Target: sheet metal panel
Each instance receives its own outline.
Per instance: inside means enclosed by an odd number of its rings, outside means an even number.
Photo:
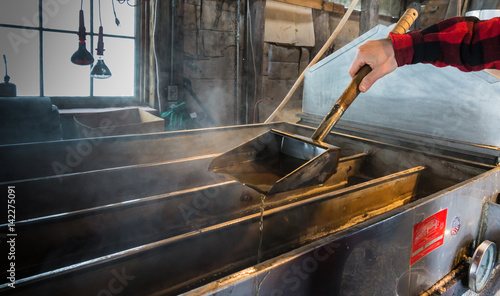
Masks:
[[[0,284],[0,294],[10,295],[99,295],[109,280],[109,274],[120,271],[131,276],[125,294],[130,295],[149,295],[155,293],[167,295],[176,295],[181,291],[186,291],[191,286],[197,286],[214,278],[234,272],[255,264],[259,247],[259,232],[260,212],[218,224],[212,225],[143,245],[21,279],[17,281],[15,290]],[[407,203],[414,193],[418,178],[425,168],[419,167],[382,178],[366,182],[341,190],[323,194],[267,210],[264,214],[265,227],[262,233],[262,258],[270,258],[313,240],[344,226],[347,220],[352,225],[368,220],[371,212],[383,213],[398,205]],[[394,192],[388,193],[390,187]]]
[[[379,295],[416,295],[430,287],[448,273],[458,261],[459,257],[473,246],[479,230],[482,207],[485,202],[496,199],[500,188],[500,168],[496,168],[482,175],[425,198],[415,204],[403,207],[376,218],[371,222],[364,223],[340,233],[319,240],[283,255],[192,291],[183,295],[275,295],[374,295],[374,291]],[[412,265],[410,264],[411,246],[414,225],[443,209],[447,209],[446,227],[443,245],[433,251]],[[452,235],[454,217],[459,217],[461,221],[460,231]]]
[[[489,240],[496,243],[498,247],[500,244],[500,204],[492,203],[488,203],[485,211],[483,225],[481,240]],[[498,252],[497,257],[497,263],[500,263],[500,252]],[[497,201],[500,202],[500,200]]]
[[[10,181],[48,176],[61,176],[67,174],[131,165],[168,161],[204,155],[224,152],[272,128],[287,131],[294,126],[281,123],[273,123],[271,124],[259,124],[243,126],[235,126],[172,132],[155,133],[149,134],[101,137],[12,145],[0,145],[0,182]]]

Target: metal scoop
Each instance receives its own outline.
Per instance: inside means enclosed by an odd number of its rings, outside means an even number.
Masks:
[[[361,81],[372,69],[366,64],[359,71],[318,127],[311,138],[275,130],[271,130],[258,136],[239,146],[215,158],[209,166],[209,170],[226,175],[262,193],[270,195],[281,192],[322,184],[336,172],[340,153],[340,148],[324,142],[331,130],[354,100],[359,94],[359,85]],[[406,32],[418,15],[417,10],[409,8],[390,32],[400,34]]]
[[[340,148],[323,142],[315,142],[313,139],[276,130],[271,130],[215,158],[209,166],[209,170],[226,175],[264,194],[272,194],[320,184],[327,180],[336,170],[340,152]]]

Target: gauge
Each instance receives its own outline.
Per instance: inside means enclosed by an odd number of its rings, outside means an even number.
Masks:
[[[493,269],[496,260],[497,252],[496,244],[490,241],[484,240],[475,251],[473,256],[471,260],[469,271],[469,287],[472,291],[477,292],[481,291],[485,286],[489,279]]]

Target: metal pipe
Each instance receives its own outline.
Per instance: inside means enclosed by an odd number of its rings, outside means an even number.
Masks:
[[[174,51],[174,29],[175,23],[174,19],[175,15],[175,0],[171,0],[171,49],[170,56],[171,54],[170,69],[170,85],[173,85],[173,73]]]
[[[94,0],[93,0],[91,1],[90,2],[90,12],[91,10],[90,17],[90,35],[89,33],[90,38],[89,43],[92,55],[93,55],[94,41]],[[90,97],[94,97],[94,81],[93,76],[89,75],[90,81]],[[90,65],[89,74],[90,74],[90,72],[93,66],[93,64]]]
[[[134,24],[134,45],[135,43],[134,50],[134,69],[136,69],[134,72],[134,95],[136,99],[141,100],[140,95],[140,79],[139,70],[141,66],[140,47],[141,42],[140,41],[140,35],[141,21],[136,21]],[[139,7],[134,11],[134,16],[135,20],[140,20],[142,10],[147,10],[146,5]]]
[[[40,85],[40,96],[44,97],[44,78],[43,73],[44,73],[43,52],[43,7],[42,0],[40,0],[39,3],[39,28],[38,26],[39,34],[39,60],[40,66],[39,73],[40,77],[39,81]]]
[[[420,294],[420,296],[432,296],[443,295],[448,289],[448,288],[452,286],[459,281],[465,278],[469,266],[464,260],[460,264],[444,277],[436,283],[430,288],[426,291]]]
[[[158,110],[160,114],[163,112],[162,99],[162,93],[160,90],[160,85],[159,64],[156,45],[157,30],[156,25],[157,27],[157,17],[159,10],[159,1],[155,0],[154,11],[153,32],[153,40],[152,44],[153,48],[153,52],[155,60],[156,72],[155,70],[156,78],[156,88],[158,103]]]
[[[239,62],[240,40],[240,20],[241,4],[241,0],[237,0],[237,8],[235,14],[236,21],[235,30],[235,57],[234,80],[234,124],[238,124],[238,112],[239,100],[238,96],[239,94],[238,90],[239,80]]]

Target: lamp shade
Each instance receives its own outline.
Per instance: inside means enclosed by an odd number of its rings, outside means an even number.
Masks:
[[[97,63],[94,66],[91,71],[91,77],[94,78],[100,79],[104,79],[108,78],[112,76],[111,72],[107,66],[106,65],[102,57],[103,56],[99,56]]]
[[[77,51],[73,54],[71,58],[71,62],[77,65],[89,65],[93,63],[94,59],[91,53],[86,49],[86,44],[84,40],[83,42],[79,42],[79,46]]]
[[[109,69],[104,62],[103,57],[104,50],[103,33],[103,27],[101,26],[100,25],[99,30],[98,45],[96,51],[97,49],[98,60],[96,64],[94,66],[91,71],[91,78],[104,79],[108,78],[112,75]]]

